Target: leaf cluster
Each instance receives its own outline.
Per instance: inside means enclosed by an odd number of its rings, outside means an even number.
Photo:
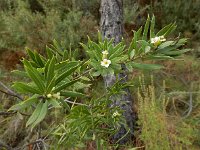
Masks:
[[[63,50],[59,49],[59,43],[55,41],[53,46],[46,48],[47,58],[46,58],[41,55],[36,51],[33,51],[27,48],[27,52],[30,59],[28,60],[24,58],[22,61],[25,69],[24,71],[13,71],[20,75],[24,76],[29,79],[29,82],[16,82],[12,85],[18,92],[31,95],[29,98],[11,107],[10,110],[18,110],[28,108],[32,106],[35,108],[33,113],[27,122],[27,126],[31,125],[32,129],[35,126],[45,118],[49,106],[56,107],[60,107],[64,103],[64,97],[82,97],[85,95],[75,91],[74,83],[80,82],[82,76],[78,74],[78,69],[80,69],[83,63],[80,61],[74,61],[76,60],[70,61],[68,59],[71,54],[68,53],[67,50]],[[77,74],[75,77],[75,72]],[[65,108],[67,104],[66,102]]]
[[[104,75],[110,74],[119,73],[121,69],[121,64],[125,64],[126,68],[131,72],[135,67],[136,69],[149,70],[159,69],[164,68],[160,65],[156,64],[147,64],[143,61],[152,60],[169,60],[169,59],[173,60],[179,56],[192,49],[185,49],[184,46],[187,40],[186,38],[181,38],[177,37],[177,38],[173,40],[167,38],[176,28],[175,22],[164,27],[159,31],[155,34],[155,18],[154,16],[150,19],[149,15],[144,27],[140,27],[137,31],[134,31],[134,35],[132,39],[130,44],[127,46],[125,42],[123,41],[117,44],[118,45],[113,45],[113,39],[106,39],[102,41],[102,35],[99,34],[99,40],[97,43],[88,38],[88,44],[81,44],[87,53],[90,59],[90,64],[96,71],[92,74],[95,76],[101,75],[106,76]],[[102,66],[102,62],[104,58],[104,51],[108,52],[106,59],[110,60],[111,64],[107,67]],[[162,37],[165,41],[157,41],[156,43],[152,42],[154,39],[158,39]]]

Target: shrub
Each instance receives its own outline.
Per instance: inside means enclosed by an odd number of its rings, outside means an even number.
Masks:
[[[89,13],[84,15],[82,11],[78,7],[74,5],[70,7],[70,5],[65,5],[65,1],[60,1],[60,3],[56,2],[56,6],[54,1],[46,2],[40,2],[41,5],[45,12],[38,12],[40,11],[32,12],[30,3],[21,0],[17,0],[12,3],[12,7],[8,1],[7,3],[8,9],[0,12],[1,19],[0,20],[1,32],[0,43],[0,49],[8,49],[15,50],[22,49],[26,46],[35,49],[40,50],[44,49],[45,45],[50,44],[53,39],[59,40],[64,42],[63,43],[68,49],[73,48],[77,48],[80,41],[86,40],[86,34],[94,38],[93,32],[90,31],[95,31],[95,27],[97,26],[96,21],[93,16]],[[66,2],[72,2],[71,0]]]
[[[86,81],[90,81],[96,76],[105,76],[109,74],[116,74],[121,72],[121,64],[124,63],[130,73],[134,69],[150,70],[161,69],[162,65],[152,64],[146,64],[140,60],[172,60],[176,57],[190,50],[181,48],[186,43],[186,39],[177,39],[168,41],[166,37],[175,30],[176,26],[175,24],[170,24],[166,26],[157,33],[154,32],[155,18],[153,15],[152,19],[148,18],[143,29],[141,28],[137,31],[135,33],[130,45],[126,46],[125,42],[123,41],[114,46],[113,44],[113,39],[109,40],[108,39],[102,40],[102,36],[98,33],[98,42],[92,41],[89,37],[87,44],[80,43],[89,56],[89,60],[84,61],[76,60],[76,51],[67,50],[65,43],[60,43],[55,40],[53,41],[53,45],[46,47],[46,57],[43,56],[36,51],[34,51],[27,49],[29,59],[23,59],[24,71],[15,71],[15,73],[28,79],[27,81],[20,82],[16,82],[12,85],[17,91],[27,96],[27,99],[21,98],[22,102],[19,103],[13,106],[9,109],[10,111],[27,112],[31,112],[25,127],[31,127],[31,131],[44,120],[48,113],[53,108],[59,108],[69,112],[63,122],[59,125],[54,133],[58,140],[58,147],[64,144],[74,147],[82,145],[87,141],[94,141],[99,149],[109,144],[109,136],[112,136],[117,131],[122,123],[127,128],[123,115],[123,111],[119,106],[111,106],[111,96],[116,96],[123,93],[123,88],[131,86],[131,83],[123,83],[119,80],[111,87],[107,89],[103,95],[99,98],[89,97],[81,92],[82,89],[89,86]],[[157,121],[154,115],[158,112],[152,108],[150,112],[155,122]],[[158,130],[164,130],[164,123],[161,127],[151,128],[155,129],[154,133],[158,132]],[[79,103],[75,102],[78,97],[85,98]],[[165,141],[166,138],[163,134],[161,139]],[[128,135],[131,129],[127,129],[128,133]]]
[[[195,133],[197,130],[197,128],[193,126],[191,122],[188,122],[188,120],[182,118],[178,115],[176,115],[168,114],[167,109],[168,111],[169,107],[174,107],[173,105],[169,105],[170,98],[166,96],[165,90],[164,92],[160,94],[159,98],[156,97],[155,88],[152,84],[148,86],[145,85],[144,80],[143,78],[140,78],[141,87],[139,88],[138,93],[138,116],[139,120],[138,123],[141,128],[141,133],[139,137],[144,143],[146,149],[149,150],[169,150],[190,149],[191,147],[194,143],[194,139],[196,139],[196,137]]]

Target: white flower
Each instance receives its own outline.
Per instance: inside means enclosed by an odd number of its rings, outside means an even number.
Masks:
[[[59,99],[60,99],[60,92],[57,92],[59,93],[53,94],[53,96],[54,98]]]
[[[167,40],[163,37],[165,36],[158,36],[160,37],[151,38],[151,43],[155,45],[156,46],[160,45],[162,41],[163,42]]]
[[[119,111],[115,111],[112,116],[112,118],[114,118],[122,115],[117,112]]]
[[[109,54],[107,50],[106,50],[101,53],[104,55],[108,55]]]
[[[154,37],[156,38],[151,38],[151,43],[154,44],[160,42],[160,37]]]
[[[103,59],[103,61],[101,61],[101,66],[108,68],[111,63],[111,61],[107,59]]]
[[[47,98],[51,98],[52,96],[52,94],[47,94]]]

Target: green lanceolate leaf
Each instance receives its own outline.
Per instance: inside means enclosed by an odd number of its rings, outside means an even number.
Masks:
[[[110,55],[109,59],[111,59],[115,57],[120,56],[122,54],[125,47],[126,46],[123,46],[119,47],[117,50],[116,48],[114,53]]]
[[[49,99],[51,100],[48,100],[51,105],[56,108],[57,108],[61,107],[58,101],[59,100],[53,99]]]
[[[24,67],[28,75],[38,87],[40,90],[40,91],[44,91],[45,88],[42,75],[37,69],[33,68],[31,64],[30,65],[30,61],[29,63],[28,61],[24,59],[23,62],[25,66],[26,67]]]
[[[138,40],[140,35],[138,34],[141,34],[142,27],[136,32],[134,32],[134,37],[133,37],[129,47],[128,50],[128,52],[129,56],[132,50],[137,48],[137,40]]]
[[[171,51],[163,52],[163,54],[173,56],[178,56],[189,51],[191,51],[191,49],[185,49],[181,50],[175,50]]]
[[[163,36],[161,35],[167,36],[173,32],[176,28],[177,27],[174,22],[172,25],[172,23],[168,25],[161,29],[156,35],[159,36]]]
[[[105,38],[104,41],[103,49],[106,50],[108,49],[108,38]]]
[[[171,34],[176,28],[177,27],[175,23],[172,24],[172,25],[167,31],[164,35],[165,36],[167,36]]]
[[[44,66],[44,59],[41,55],[40,56],[36,50],[34,53],[37,65],[39,65],[42,69]]]
[[[47,80],[47,76],[50,63],[51,60],[49,59],[46,63],[44,69],[45,80],[46,78]]]
[[[25,59],[22,60],[22,61],[24,65],[25,66],[29,68],[33,68],[31,61],[29,61]]]
[[[145,64],[135,63],[131,63],[132,67],[135,68],[145,70],[154,70],[163,68],[163,66],[155,64]]]
[[[80,65],[79,63],[78,65],[64,72],[60,75],[57,77],[56,81],[56,85],[62,81],[64,79],[73,73]]]
[[[10,110],[7,111],[14,110],[18,110],[26,108],[36,103],[38,99],[37,100],[37,95],[33,95],[32,97],[19,103],[15,105],[8,109]]]
[[[98,42],[102,42],[103,41],[102,36],[100,31],[98,31]]]
[[[65,60],[69,59],[69,54],[67,50],[65,50],[63,56],[62,60],[65,61]]]
[[[70,111],[70,106],[62,99],[58,100],[60,101],[64,108],[68,111]]]
[[[101,72],[99,71],[95,71],[97,72],[94,72],[93,71],[92,76],[96,77],[94,76],[100,76]]]
[[[109,46],[113,45],[111,46],[113,46],[114,38],[112,38],[108,41],[107,48],[108,50]]]
[[[26,124],[26,127],[35,122],[36,120],[39,116],[42,109],[44,103],[41,101],[40,101],[36,107],[34,111],[28,120]]]
[[[60,62],[55,64],[55,70],[59,70],[59,69],[63,70],[64,67],[69,63],[70,63],[69,60],[64,60],[66,61],[62,61]]]
[[[113,48],[113,45],[110,45],[108,51],[109,49],[109,54],[113,54],[115,51],[116,50],[123,46],[123,43],[121,42],[119,43],[115,46]]]
[[[63,51],[61,46],[54,38],[53,43],[53,45],[51,45],[54,49],[53,50],[61,56],[63,56]]]
[[[94,42],[92,42],[92,45],[95,51],[99,54],[102,54],[100,53],[104,50],[108,50],[106,49],[102,49],[99,45]]]
[[[89,51],[89,47],[86,45],[82,43],[79,44],[83,47],[85,51]]]
[[[176,50],[177,47],[174,45],[166,47],[165,47],[161,49],[159,49],[155,52],[163,54],[166,52],[173,51],[171,50]]]
[[[33,51],[28,48],[26,48],[26,50],[28,54],[32,61],[36,62],[35,56],[33,52],[31,52]]]
[[[56,64],[55,66],[55,70],[60,71],[58,72],[63,72],[72,68],[76,66],[81,62],[77,61],[70,61],[70,62],[67,60]]]
[[[142,27],[140,27],[140,29],[136,32],[134,32],[134,42],[133,46],[135,50],[136,56],[138,54],[139,50],[138,46],[139,47],[137,44],[137,42],[140,38],[141,40]]]
[[[44,67],[45,58],[39,54],[37,53],[39,52],[35,51],[34,52],[31,50],[27,48],[26,49],[26,50],[28,54],[31,59],[36,65],[40,67]]]
[[[128,71],[132,72],[133,70],[133,68],[131,64],[130,63],[126,63],[126,67],[128,70]]]
[[[46,47],[46,51],[48,59],[51,59],[53,57],[54,53],[52,52],[53,50],[47,46]]]
[[[155,37],[154,29],[155,27],[155,17],[154,14],[151,20],[150,31],[150,39]]]
[[[172,25],[172,23],[168,25],[167,25],[160,30],[156,35],[157,36],[161,36],[165,34],[169,29]]]
[[[20,82],[15,82],[12,87],[13,87],[18,91],[22,93],[26,93],[26,92],[34,94],[40,94],[43,92],[39,90],[31,86],[30,86],[27,84]]]
[[[187,38],[182,38],[181,40],[180,38],[176,44],[177,48],[181,46],[185,45],[186,41],[187,43]]]
[[[144,40],[140,40],[137,42],[141,45],[141,49],[137,51],[139,52],[137,54],[143,53],[147,51],[146,49],[147,45],[149,48],[149,52],[151,48],[149,43]]]
[[[163,55],[150,55],[146,57],[146,59],[155,60],[167,60],[174,59],[174,58],[169,56]]]
[[[40,91],[44,92],[45,87],[43,81],[42,77],[39,76],[41,76],[39,72],[35,69],[32,69],[25,67],[25,69],[29,76],[34,82],[36,84],[40,90]]]
[[[56,76],[54,76],[54,77],[50,82],[50,84],[49,82],[46,88],[46,94],[50,93],[52,90],[54,86],[55,88]]]
[[[51,60],[50,61],[50,62],[48,66],[47,77],[47,85],[50,83],[54,76],[55,65],[56,61],[55,63],[55,59],[53,56]]]
[[[131,53],[131,52],[134,48],[135,47],[134,44],[134,38],[132,38],[132,40],[129,46],[128,51],[129,57]]]
[[[175,43],[175,41],[167,41],[158,46],[158,49],[162,49],[169,46],[173,46]]]
[[[60,94],[61,96],[72,97],[84,97],[87,96],[82,93],[77,92],[73,91],[64,91],[66,92],[61,92]]]
[[[31,127],[32,129],[44,119],[46,115],[48,110],[48,106],[49,102],[46,100],[44,104],[42,101],[42,107],[38,116],[34,122],[32,123]]]
[[[27,73],[25,71],[15,70],[14,70],[10,72],[12,72],[12,73],[18,76],[23,77],[28,77]]]
[[[148,16],[147,21],[146,21],[143,33],[143,38],[141,39],[146,40],[147,40],[147,36],[149,29],[150,22],[150,18],[148,14]]]
[[[68,87],[73,85],[75,83],[80,80],[80,78],[66,83],[64,83],[53,90],[54,93],[59,92],[64,89]]]

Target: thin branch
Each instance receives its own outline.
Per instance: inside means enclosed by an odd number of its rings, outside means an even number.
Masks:
[[[43,144],[44,143],[42,139],[39,139],[35,141],[24,145],[21,147],[14,149],[17,150],[21,150],[31,145],[36,145],[34,144],[42,143]]]
[[[16,114],[18,112],[16,111],[10,112],[6,112],[0,111],[0,115],[6,116]],[[18,111],[21,115],[28,116],[32,116],[30,114],[26,114]]]
[[[192,93],[190,93],[189,106],[187,114],[183,117],[186,118],[191,114],[193,107],[193,102]]]
[[[89,107],[89,105],[84,104],[75,102],[74,100],[74,102],[67,100],[70,98],[66,98],[64,101],[72,104],[85,106]]]
[[[2,112],[1,110],[0,115],[7,116],[15,114],[17,112]]]
[[[9,146],[0,140],[0,148],[4,148],[3,147],[7,149],[5,150],[13,150],[13,148]]]
[[[21,100],[23,100],[23,98],[18,94],[13,91],[0,81],[0,86],[1,86],[7,91],[0,90],[0,92],[2,92],[6,94],[11,96],[16,97]]]
[[[178,91],[176,92],[172,92],[168,93],[168,95],[181,94],[200,94],[200,92],[190,92],[182,91]]]
[[[82,74],[79,75],[74,78],[74,80],[81,78],[84,74],[85,75],[93,70],[94,70],[94,68],[90,68],[92,69],[87,70]]]

